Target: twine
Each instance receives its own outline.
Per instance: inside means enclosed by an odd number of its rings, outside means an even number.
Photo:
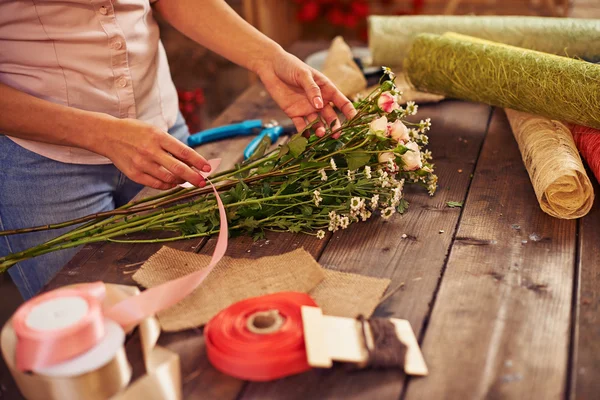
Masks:
[[[572,57],[579,57],[592,62],[600,61],[600,20],[594,19],[553,18],[515,16],[370,16],[369,21],[369,45],[375,65],[385,65],[391,67],[401,66],[415,36],[421,33],[443,34],[450,31],[538,51]]]
[[[537,199],[543,211],[554,217],[565,219],[579,218],[587,214],[593,205],[594,197],[592,185],[586,173],[570,130],[562,123],[545,118],[507,109],[505,110],[521,153],[523,161],[530,177]]]
[[[397,335],[395,326],[389,319],[383,318],[374,318],[367,320],[360,314],[357,319],[361,326],[362,337],[369,356],[366,366],[374,368],[404,367],[407,349],[407,346],[401,342]],[[367,325],[370,329],[372,342],[369,339],[367,332]]]
[[[443,35],[423,34],[417,36],[405,62],[405,67],[410,81],[418,89],[457,98],[486,103],[500,107],[514,109],[586,126],[600,128],[600,65],[487,41],[453,33],[448,33]]]

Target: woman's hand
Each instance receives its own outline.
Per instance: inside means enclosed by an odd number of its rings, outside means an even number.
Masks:
[[[351,102],[321,73],[305,64],[296,57],[282,50],[271,55],[268,59],[257,61],[253,69],[259,76],[268,91],[276,102],[291,119],[298,131],[303,130],[307,124],[318,118],[320,114],[329,127],[335,121],[334,130],[340,126],[336,113],[330,103],[340,110],[349,120],[357,113]],[[320,137],[326,133],[322,123],[317,123],[316,128],[316,135]],[[334,137],[340,137],[338,132]]]
[[[157,189],[166,190],[184,182],[188,182],[201,188],[207,184],[199,171],[209,172],[211,168],[207,161],[191,148],[185,145],[167,133],[149,124],[133,119],[122,119],[112,122],[116,125],[106,132],[104,137],[94,151],[110,159],[118,169],[135,182]]]

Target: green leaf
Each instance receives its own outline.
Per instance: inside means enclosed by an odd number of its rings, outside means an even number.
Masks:
[[[295,134],[287,144],[289,148],[290,153],[295,157],[297,157],[304,152],[308,143],[308,140],[300,134]]]
[[[257,147],[253,153],[248,159],[247,161],[252,161],[262,157],[265,153],[267,149],[272,145],[270,137],[266,135],[261,140]]]
[[[397,207],[397,210],[399,214],[402,214],[408,209],[409,205],[408,201],[406,199],[402,198],[399,203]]]
[[[313,208],[307,205],[302,205],[301,207],[301,211],[304,216],[308,217],[312,215],[313,209]]]
[[[280,158],[280,159],[284,156],[289,153],[290,149],[288,145],[286,144],[284,144],[280,146],[279,154],[278,158]]]
[[[463,202],[453,201],[447,201],[446,204],[448,207],[453,208],[459,208],[463,206]]]
[[[369,154],[365,152],[361,151],[355,151],[346,154],[346,159],[348,166],[349,170],[356,170],[361,167],[367,164],[371,158]]]
[[[253,240],[256,241],[260,240],[265,238],[265,232],[262,230],[258,231],[253,234]]]

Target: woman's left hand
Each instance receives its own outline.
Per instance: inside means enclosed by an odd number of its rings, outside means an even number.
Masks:
[[[280,51],[268,60],[262,60],[254,70],[259,76],[268,91],[276,102],[291,119],[298,131],[302,130],[311,122],[318,118],[320,114],[329,127],[335,121],[334,129],[340,126],[339,121],[332,105],[338,109],[349,119],[355,115],[356,111],[351,102],[321,73],[307,65],[296,57],[284,51]],[[325,129],[322,123],[316,123],[316,135],[320,137],[325,134]],[[338,133],[333,137],[340,137]]]

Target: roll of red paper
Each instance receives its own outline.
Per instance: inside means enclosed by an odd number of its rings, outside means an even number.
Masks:
[[[576,146],[594,174],[597,180],[600,182],[600,130],[583,126],[573,125],[571,129]]]
[[[274,294],[251,298],[236,303],[220,312],[206,325],[204,333],[209,361],[214,367],[224,373],[241,379],[253,381],[270,381],[306,371],[311,368],[307,361],[304,339],[301,312],[301,306],[316,306],[314,300],[305,293],[291,292],[282,292]],[[280,325],[274,332],[254,332],[249,329],[249,320],[264,312],[274,312]]]

